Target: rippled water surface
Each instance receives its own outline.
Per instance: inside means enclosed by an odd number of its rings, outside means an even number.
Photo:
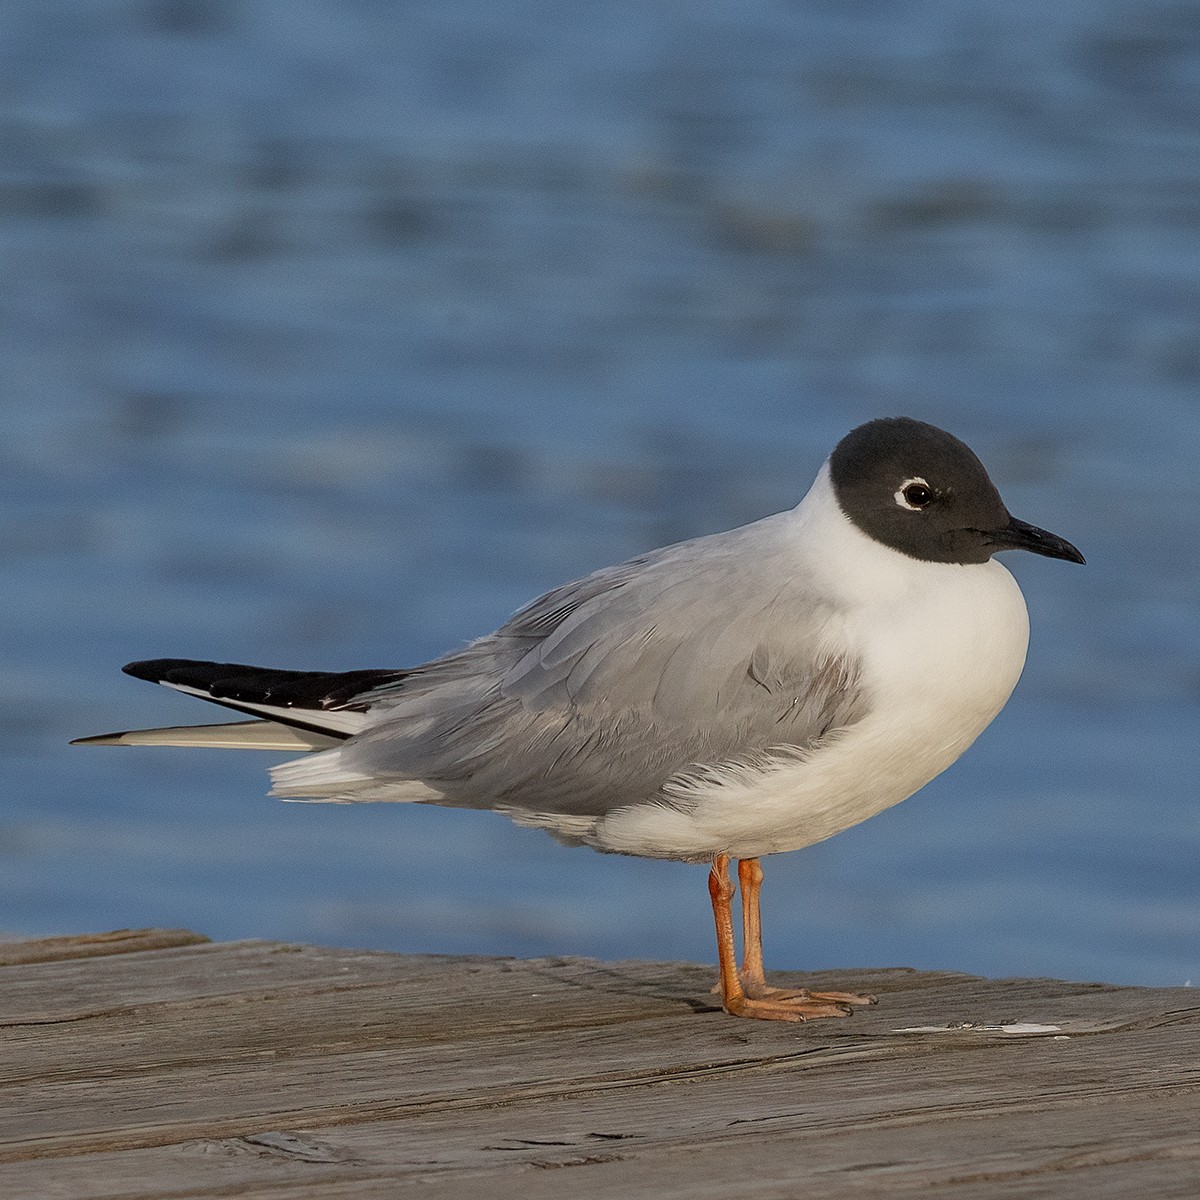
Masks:
[[[29,935],[148,924],[406,950],[714,958],[703,869],[570,851],[492,815],[388,806],[287,806],[265,798],[268,755],[67,749],[69,736],[206,717],[201,705],[120,675],[125,660],[168,655],[329,669],[412,664],[486,631],[546,586],[658,544],[732,525],[796,503],[836,438],[863,418],[902,412],[950,427],[982,454],[1015,513],[1077,541],[1090,565],[1015,560],[1035,628],[1029,665],[1012,703],[964,759],[912,800],[816,848],[767,862],[767,957],[779,967],[891,964],[1169,984],[1200,979],[1198,484],[1200,345],[1200,22],[1187,4],[716,3],[688,6],[193,0],[83,4],[9,4],[0,15],[0,348],[4,364],[0,545],[0,930]]]

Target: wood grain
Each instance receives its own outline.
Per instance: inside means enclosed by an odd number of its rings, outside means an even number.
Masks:
[[[76,957],[84,938],[10,946],[0,974],[0,1196],[140,1199],[154,1197],[460,1197],[715,1197],[743,1191],[770,1198],[834,1191],[845,1196],[1193,1197],[1200,1194],[1200,998],[1193,989],[1140,989],[1044,980],[995,980],[901,969],[779,976],[779,980],[874,991],[881,1002],[847,1020],[781,1025],[728,1019],[712,1003],[712,968],[686,964],[404,956],[257,942],[210,944],[178,930],[90,939],[111,949],[100,957]]]

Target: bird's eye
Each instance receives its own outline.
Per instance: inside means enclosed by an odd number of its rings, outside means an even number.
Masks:
[[[915,478],[906,481],[895,494],[895,500],[898,505],[907,509],[916,511],[926,508],[934,499],[934,492],[924,479]]]

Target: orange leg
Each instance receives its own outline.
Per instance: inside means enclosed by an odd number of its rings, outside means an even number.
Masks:
[[[708,885],[714,913],[719,965],[719,987],[725,1011],[737,1014],[737,1008],[745,999],[737,968],[731,904],[735,889],[728,872],[729,855],[715,855],[708,879]]]
[[[741,898],[743,930],[743,960],[741,974],[743,985],[749,995],[755,995],[757,990],[766,989],[762,948],[760,907],[759,900],[763,875],[763,870],[757,858],[738,860],[738,876]]]
[[[811,993],[806,990],[788,991],[768,987],[765,983],[762,960],[759,903],[762,869],[755,858],[739,862],[739,880],[742,886],[744,950],[744,965],[741,973],[737,968],[731,903],[735,888],[729,876],[729,855],[715,856],[709,878],[709,888],[715,919],[720,971],[719,987],[724,1010],[732,1015],[763,1019],[799,1021],[821,1017],[849,1016],[851,1005],[871,1003],[873,998],[845,993]]]

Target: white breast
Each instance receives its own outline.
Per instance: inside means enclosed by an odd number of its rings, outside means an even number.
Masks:
[[[620,809],[598,823],[588,840],[599,848],[637,854],[700,858],[723,852],[741,858],[795,849],[823,840],[906,798],[955,761],[1003,707],[1022,672],[1028,640],[1028,617],[1021,591],[1008,571],[997,562],[962,565],[919,562],[876,542],[852,525],[836,504],[825,468],[795,513],[796,569],[807,572],[823,593],[835,598],[842,615],[830,636],[859,660],[870,703],[870,713],[807,757],[781,752],[771,765],[735,766],[663,790],[674,804]]]

